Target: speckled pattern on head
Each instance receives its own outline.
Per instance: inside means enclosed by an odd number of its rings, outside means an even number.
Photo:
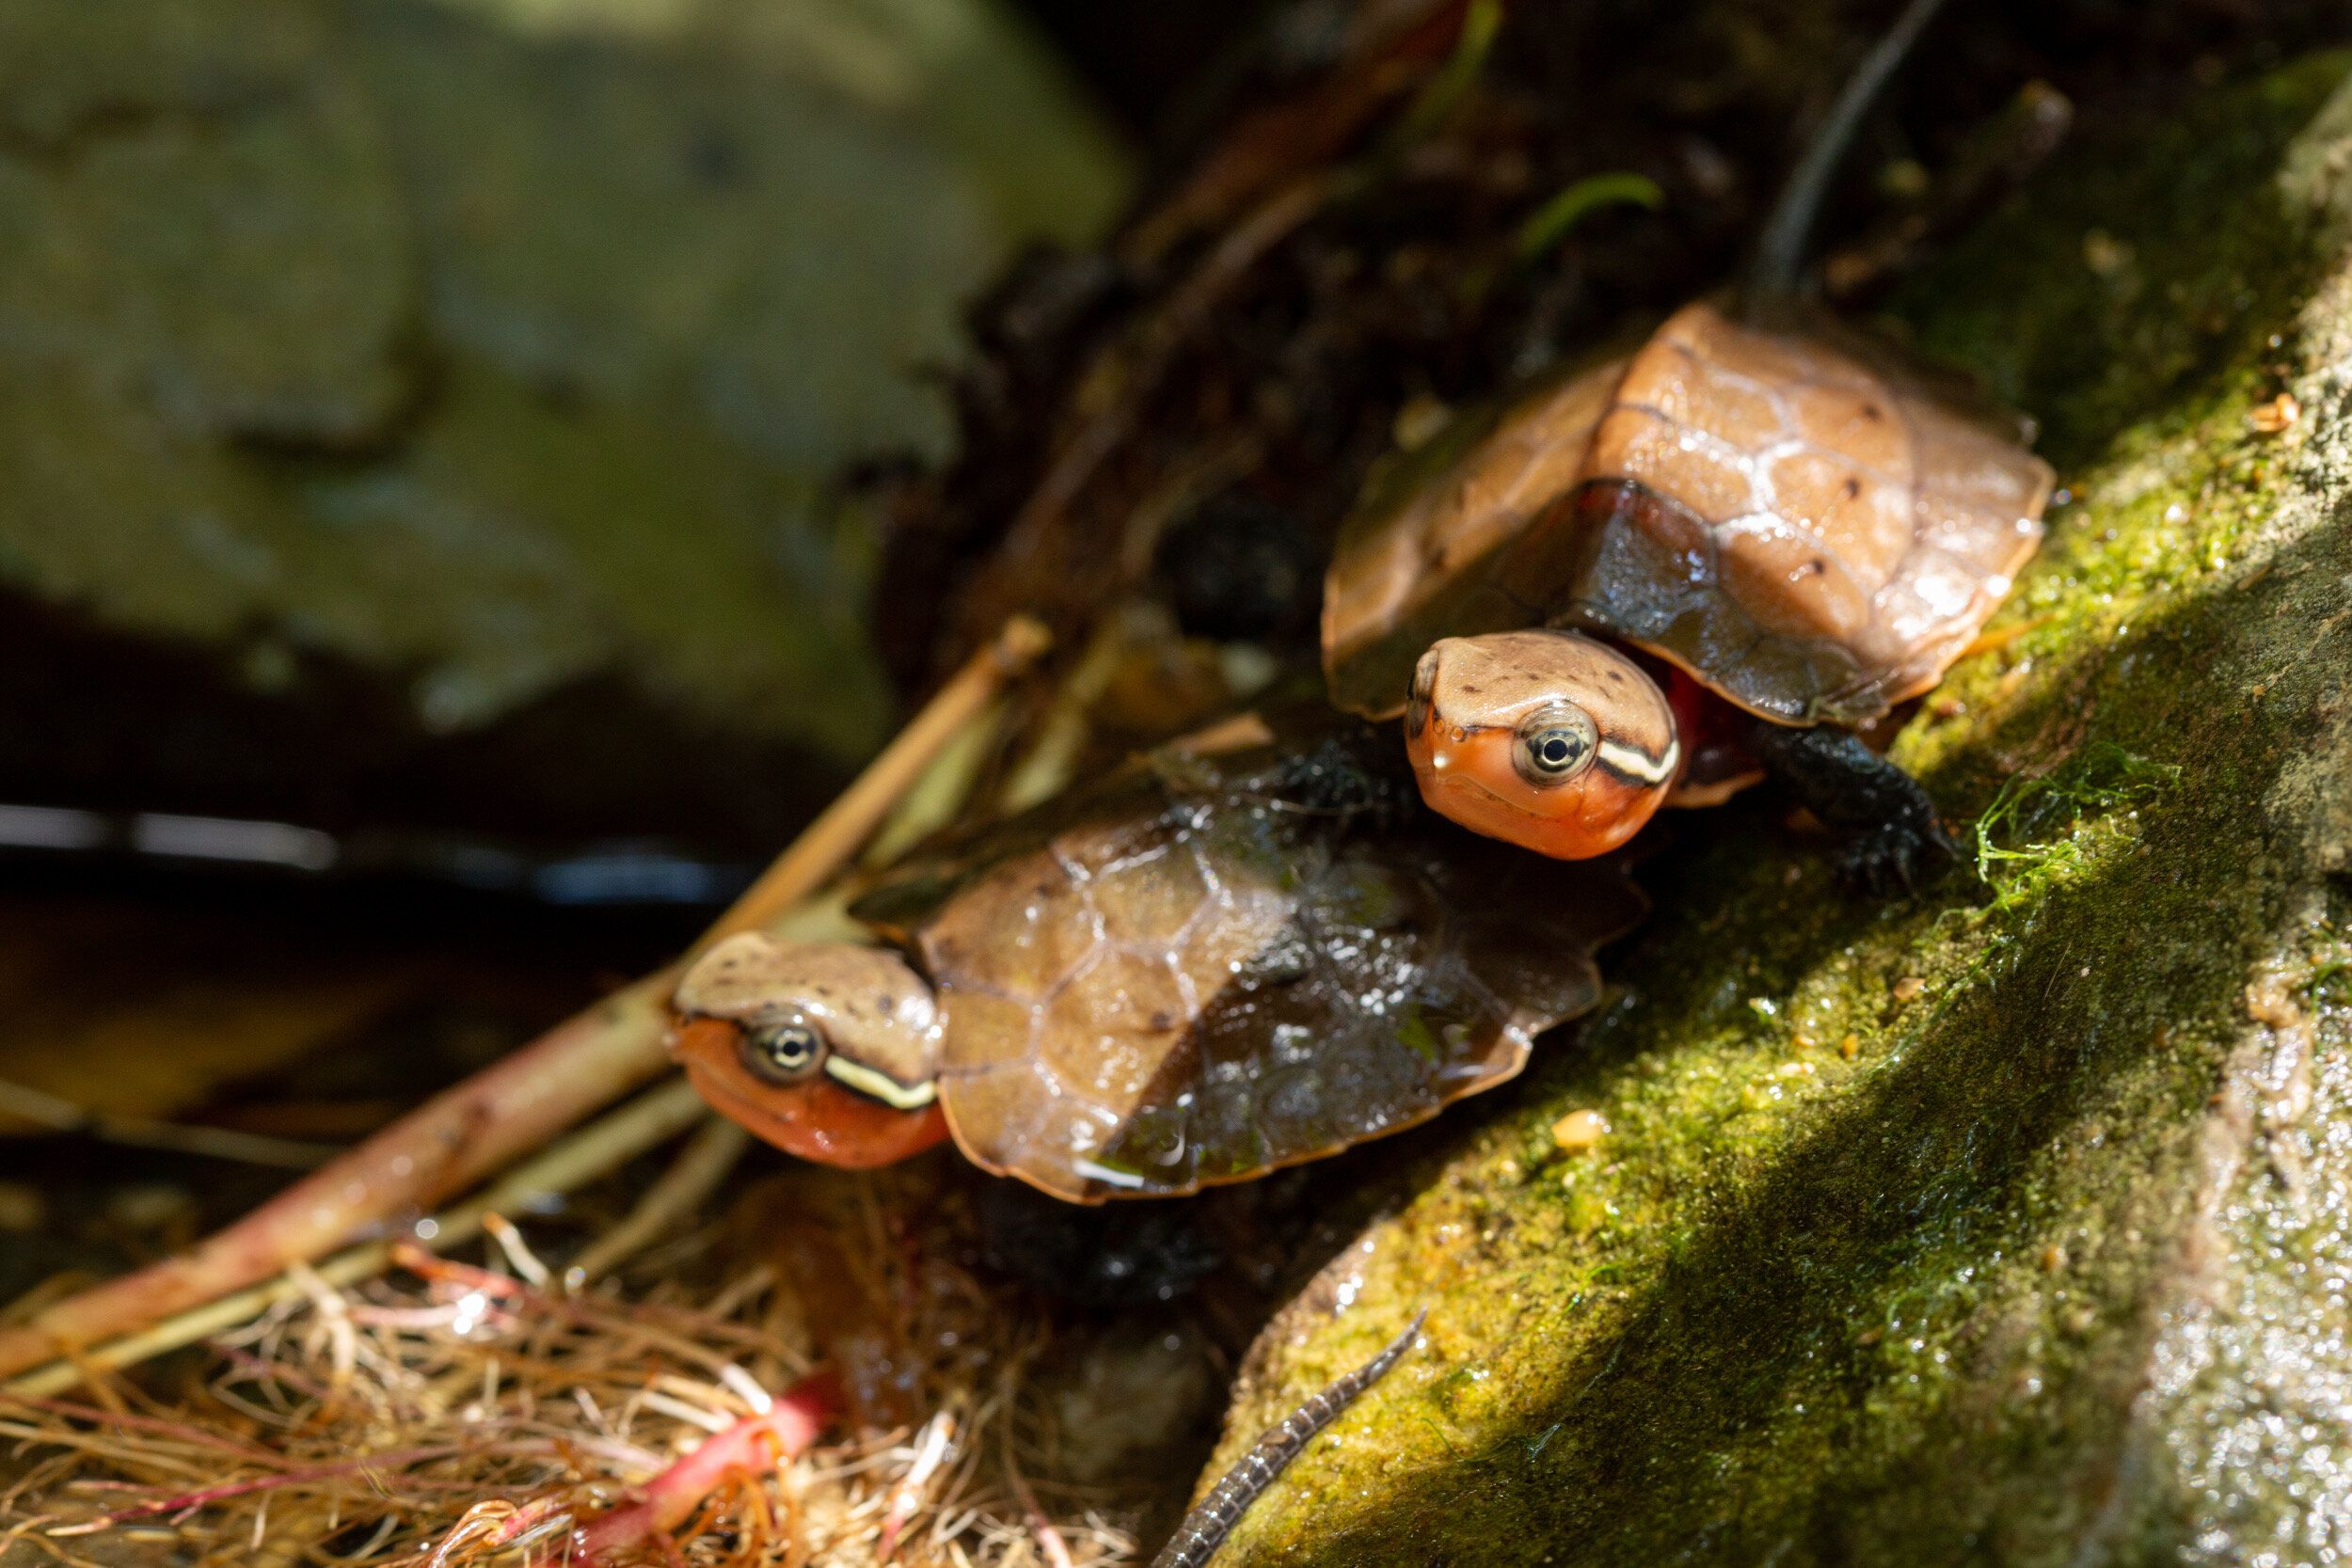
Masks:
[[[1391,488],[1377,491],[1347,531],[1327,582],[1327,665],[1342,705],[1375,715],[1395,710],[1411,660],[1432,638],[1543,623],[1605,633],[1665,657],[1742,708],[1783,722],[1864,723],[1931,686],[1983,626],[2039,542],[2052,471],[2017,440],[1855,334],[1782,305],[1767,318],[1737,318],[1710,302],[1679,310],[1625,364],[1596,422],[1583,424],[1595,380],[1613,367],[1535,395],[1454,457],[1438,496],[1399,502]],[[1533,431],[1578,447],[1573,480],[1543,504],[1502,481],[1533,471],[1523,449]],[[1507,512],[1476,531],[1454,512],[1500,485],[1512,495]],[[1417,583],[1392,563],[1418,557],[1432,570]],[[1475,531],[1476,554],[1448,547]],[[1557,476],[1569,467],[1557,453],[1542,470]]]
[[[934,982],[943,1027],[941,1098],[958,1143],[974,1162],[1072,1200],[1175,1195],[1309,1159],[1425,1120],[1450,1101],[1515,1075],[1538,1031],[1590,1008],[1599,994],[1593,951],[1639,919],[1642,897],[1614,865],[1552,865],[1475,838],[1413,807],[1390,738],[1367,728],[1348,732],[1349,767],[1383,770],[1404,821],[1299,790],[1295,751],[1262,747],[1222,758],[1164,760],[1058,814],[1050,832],[1022,831],[942,861],[916,863],[855,911],[898,929]]]
[[[1683,770],[1677,721],[1665,693],[1629,657],[1602,641],[1571,632],[1522,629],[1438,641],[1417,670],[1404,727],[1407,754],[1425,801],[1465,828],[1559,858],[1576,860],[1608,852],[1626,842],[1669,799]],[[1549,764],[1536,756],[1539,740]]]
[[[834,942],[780,942],[763,933],[743,931],[712,948],[683,977],[672,1000],[680,1015],[711,1017],[752,1028],[804,1015],[860,1061],[904,1085],[924,1083],[936,1071],[936,1021],[931,991],[896,953],[861,944]]]

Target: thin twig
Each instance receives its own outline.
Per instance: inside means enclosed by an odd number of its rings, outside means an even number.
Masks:
[[[520,1210],[572,1190],[677,1134],[706,1114],[702,1102],[684,1081],[672,1079],[513,1171],[482,1196],[415,1227],[413,1237],[421,1244],[442,1249],[480,1235],[486,1215],[504,1210]],[[8,1382],[5,1393],[25,1399],[47,1398],[81,1383],[90,1372],[119,1369],[197,1342],[306,1293],[302,1282],[283,1275],[176,1315],[142,1332],[105,1343],[70,1359],[60,1359]],[[379,1241],[345,1250],[310,1270],[314,1278],[337,1289],[382,1273],[392,1259],[392,1244]]]
[[[55,1132],[77,1135],[121,1146],[168,1150],[254,1164],[298,1170],[312,1170],[343,1151],[340,1146],[271,1136],[226,1129],[93,1111],[72,1101],[28,1085],[0,1080],[0,1115],[15,1117]]]
[[[258,1491],[292,1486],[339,1476],[397,1470],[406,1466],[449,1457],[465,1450],[459,1445],[442,1444],[369,1454],[297,1469],[281,1469],[266,1475],[200,1488],[182,1494],[144,1501],[106,1514],[47,1530],[53,1538],[95,1533],[128,1521],[186,1512]]]
[[[319,1258],[395,1214],[422,1209],[485,1178],[524,1148],[539,1146],[601,1105],[663,1069],[660,1038],[668,983],[659,978],[637,982],[449,1091],[190,1250],[50,1306],[23,1325],[0,1331],[0,1376],[23,1370],[68,1349],[133,1333],[283,1272],[292,1263]]]
[[[1023,1510],[1033,1539],[1048,1568],[1073,1568],[1072,1558],[1066,1542],[1057,1528],[1041,1506],[1032,1489],[1012,1457],[1009,1454],[1006,1471],[1015,1497]]]
[[[749,1134],[736,1123],[715,1116],[707,1117],[672,1165],[643,1196],[623,1221],[579,1253],[564,1276],[573,1289],[596,1277],[670,1231],[678,1222],[696,1212],[725,1179],[749,1146]]]
[[[867,838],[943,748],[986,709],[1007,680],[1043,655],[1051,641],[1045,627],[1026,616],[1013,616],[992,642],[965,664],[835,801],[774,863],[707,931],[696,947],[697,952],[730,935],[765,926],[819,887]]]

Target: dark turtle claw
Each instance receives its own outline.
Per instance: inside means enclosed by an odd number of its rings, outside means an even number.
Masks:
[[[1915,895],[1959,860],[1958,848],[1940,822],[1931,818],[1925,825],[1906,819],[1883,823],[1848,836],[1835,854],[1832,872],[1841,891],[1858,897],[1885,898],[1899,894]]]
[[[1837,883],[1851,895],[1879,896],[1915,892],[1960,855],[1925,789],[1908,773],[1874,752],[1853,732],[1832,727],[1793,728],[1749,718],[1742,737],[1748,749],[1794,797],[1842,840],[1834,861]]]

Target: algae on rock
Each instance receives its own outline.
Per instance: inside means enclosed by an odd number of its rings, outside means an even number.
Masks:
[[[812,55],[734,0],[145,0],[134,7],[21,0],[0,9],[0,594],[62,609],[99,635],[200,651],[254,694],[295,688],[312,660],[385,684],[421,738],[478,732],[568,684],[608,680],[682,725],[793,744],[818,786],[878,742],[892,714],[863,622],[871,542],[827,522],[817,502],[838,466],[883,451],[943,450],[951,430],[933,368],[957,358],[963,302],[1029,237],[1088,238],[1119,198],[1120,158],[1025,39],[983,0],[897,9],[871,0],[784,7],[833,45]],[[7,747],[17,774],[47,742],[30,723]],[[91,705],[132,697],[115,682],[85,694]]]
[[[2015,638],[1959,667],[1898,748],[1954,818],[1983,817],[1985,886],[1954,876],[1915,905],[1866,906],[1833,895],[1820,852],[1755,802],[1689,820],[1654,879],[1661,912],[1616,959],[1621,998],[1402,1180],[1390,1212],[1263,1336],[1244,1377],[1217,1462],[1427,1305],[1425,1345],[1295,1465],[1228,1548],[1240,1563],[2331,1562],[2352,1544],[2352,892],[2341,880],[2352,832],[2352,60],[2336,55],[2216,91],[2171,120],[2078,146],[1900,299],[1898,314],[1930,352],[1981,372],[2006,400],[2035,414],[2070,495],[2000,623]],[[1588,1108],[1611,1128],[1596,1150],[1562,1157],[1548,1130]]]

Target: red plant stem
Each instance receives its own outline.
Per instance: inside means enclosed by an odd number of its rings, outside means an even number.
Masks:
[[[1025,1479],[1016,1466],[1009,1466],[1008,1471],[1016,1498],[1023,1508],[1036,1544],[1048,1568],[1073,1568],[1073,1560],[1066,1543],[1057,1528],[1045,1513]]]
[[[842,1408],[843,1391],[836,1376],[828,1370],[803,1380],[778,1397],[769,1411],[746,1418],[716,1434],[634,1491],[634,1499],[576,1529],[567,1560],[572,1568],[593,1568],[680,1525],[732,1474],[760,1475],[810,1447]]]
[[[12,1375],[59,1354],[140,1328],[335,1249],[393,1215],[415,1212],[469,1188],[664,1068],[662,1006],[673,977],[667,971],[623,989],[497,1064],[437,1097],[336,1162],[290,1187],[241,1220],[187,1251],[57,1303],[21,1325],[0,1330],[0,1377]]]
[[[412,1243],[395,1243],[390,1249],[391,1262],[427,1281],[455,1285],[504,1299],[535,1298],[544,1305],[560,1305],[554,1298],[542,1296],[522,1281],[502,1274],[437,1256]]]

